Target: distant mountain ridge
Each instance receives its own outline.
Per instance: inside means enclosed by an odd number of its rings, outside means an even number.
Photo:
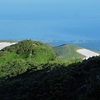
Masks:
[[[62,45],[53,47],[53,49],[55,52],[55,53],[57,56],[59,58],[66,61],[68,60],[72,60],[73,58],[73,60],[78,59],[82,59],[84,56],[78,53],[77,50],[78,49],[82,48],[75,45],[69,44],[64,44]]]
[[[86,48],[80,47],[76,45],[70,44],[64,44],[62,45],[53,47],[53,49],[55,52],[55,53],[59,59],[60,58],[62,60],[66,60],[64,61],[68,60],[72,60],[79,59],[77,60],[82,59],[87,59],[94,56],[99,56],[100,54],[100,53],[92,50],[90,50]]]
[[[85,48],[92,50],[100,51],[100,40],[69,40],[71,41],[67,40],[61,40],[47,39],[34,39],[32,40],[39,41],[40,41],[46,44],[49,44],[53,46],[59,46],[65,44],[72,44]],[[0,42],[18,42],[18,40],[0,40]]]
[[[48,40],[50,41],[45,41],[43,42],[48,43],[54,46],[58,46],[64,44],[72,44],[85,48],[92,50],[95,50],[100,51],[100,40],[74,40],[70,41],[64,40],[50,40],[52,41]]]
[[[50,42],[49,45],[51,44],[53,47],[53,49],[58,57],[59,58],[64,60],[65,58],[65,60],[74,59],[80,59],[81,57],[81,60],[84,56],[80,54],[77,53],[77,49],[75,48],[85,48],[90,50],[99,51],[100,45],[99,47],[99,43],[100,41],[98,40],[99,41],[95,40],[81,40],[69,41],[55,40],[45,40],[44,44],[47,44],[45,43],[49,44],[47,42]],[[1,41],[0,43],[2,49],[2,46],[3,48],[2,43],[5,43],[5,41]],[[9,46],[9,43],[11,44],[10,45],[14,42],[11,43],[8,41],[8,44],[7,44],[5,45],[7,46],[8,45]],[[6,39],[6,43],[7,43],[7,41]],[[69,52],[70,50],[70,54]]]

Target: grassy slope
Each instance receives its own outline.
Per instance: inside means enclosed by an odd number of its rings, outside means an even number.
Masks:
[[[45,63],[56,58],[56,56],[53,51],[50,47],[40,42],[38,42],[30,40],[23,40],[25,41],[20,41],[20,42],[14,45],[9,46],[5,48],[0,51],[0,64],[3,63],[3,64],[16,59],[22,59],[28,61],[32,61],[40,63]]]
[[[78,51],[75,51],[81,47],[79,47],[74,45],[68,44],[67,45],[57,46],[58,47],[53,47],[53,49],[58,57],[59,58],[63,60],[77,59],[80,59],[84,57],[80,54],[76,52]]]

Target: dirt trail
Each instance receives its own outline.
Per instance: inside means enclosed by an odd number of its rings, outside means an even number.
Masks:
[[[67,46],[70,56],[71,55],[69,46]]]

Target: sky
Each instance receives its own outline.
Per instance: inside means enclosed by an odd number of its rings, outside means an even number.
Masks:
[[[68,40],[100,40],[100,0],[0,0],[0,39],[45,39]]]

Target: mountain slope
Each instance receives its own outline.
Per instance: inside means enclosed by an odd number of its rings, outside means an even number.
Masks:
[[[69,65],[65,62],[60,62],[57,60],[55,55],[51,48],[46,45],[42,43],[30,40],[26,40],[19,42],[20,43],[5,48],[0,51],[0,98],[3,100],[63,100],[99,100],[100,98],[100,56],[89,58],[87,61],[86,59],[81,62],[73,63]],[[74,52],[77,48],[78,50],[80,48],[75,46],[69,45],[63,45],[61,50],[68,50],[70,51],[66,51],[70,54],[69,52]],[[68,49],[62,48],[64,47]],[[69,49],[70,47],[72,50]],[[72,48],[74,48],[74,51],[73,50]]]
[[[76,59],[81,59],[84,57],[76,51],[78,50],[76,49],[82,48],[74,45],[68,44],[65,45],[57,46],[58,47],[53,47],[53,49],[55,52],[55,53],[58,57],[59,58],[63,60],[67,60]]]
[[[48,46],[40,42],[29,40],[24,40],[22,41],[21,41],[16,44],[6,47],[0,51],[0,63],[5,63],[10,61],[14,59],[22,59],[29,60],[40,63],[43,63],[56,59],[56,57],[52,49]]]
[[[3,48],[5,49],[0,50],[0,78],[4,77],[8,78],[6,77],[16,76],[21,74],[32,68],[35,69],[39,69],[37,70],[41,69],[41,66],[39,66],[40,65],[44,63],[44,64],[50,61],[54,61],[56,60],[56,56],[52,49],[48,46],[40,42],[29,40],[25,40],[18,42],[19,43]],[[38,66],[36,66],[34,65],[38,65]]]
[[[5,78],[4,77],[3,82],[1,78],[0,81],[0,98],[2,98],[2,100],[63,100],[99,100],[100,98],[100,61],[100,57],[93,57],[86,60],[85,60],[82,62],[75,63],[68,66],[64,65],[66,64],[48,63],[40,66],[43,68],[40,70],[36,69],[37,66],[30,65],[32,66],[32,67],[24,73],[16,76]]]

